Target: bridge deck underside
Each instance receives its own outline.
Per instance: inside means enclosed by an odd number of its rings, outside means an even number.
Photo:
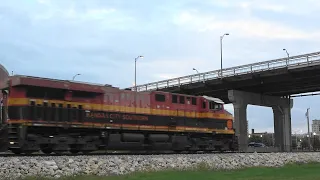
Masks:
[[[228,90],[234,89],[235,90],[242,90],[242,91],[258,93],[268,95],[281,96],[285,96],[295,94],[311,92],[320,91],[320,65],[316,66],[312,66],[294,69],[288,69],[287,67],[279,69],[261,72],[230,77],[203,82],[199,82],[191,84],[161,89],[158,90],[163,91],[167,91],[171,92],[198,95],[205,95],[212,96],[220,98],[227,103],[230,103],[228,99]]]

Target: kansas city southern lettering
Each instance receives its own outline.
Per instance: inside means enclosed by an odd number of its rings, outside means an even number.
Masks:
[[[86,117],[89,118],[93,118],[114,119],[131,120],[148,120],[148,116],[138,115],[123,114],[113,113],[97,112],[88,112],[87,114],[86,112]]]

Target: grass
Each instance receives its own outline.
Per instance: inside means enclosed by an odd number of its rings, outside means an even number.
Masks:
[[[313,180],[320,179],[320,163],[310,163],[301,165],[295,164],[287,165],[283,167],[279,168],[274,168],[260,167],[229,171],[213,171],[207,170],[202,167],[197,170],[187,171],[169,171],[155,172],[135,173],[130,175],[116,176],[105,177],[93,176],[89,176],[67,177],[61,178],[58,180]],[[24,180],[39,180],[43,178],[33,178],[31,177]]]

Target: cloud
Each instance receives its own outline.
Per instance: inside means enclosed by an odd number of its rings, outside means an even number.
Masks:
[[[277,2],[267,1],[263,1],[264,0],[260,1],[245,1],[233,3],[234,4],[229,4],[229,6],[239,7],[245,10],[263,10],[275,12],[283,12],[287,9],[285,5]]]
[[[263,20],[253,17],[242,19],[241,18],[227,21],[212,15],[203,14],[200,12],[185,11],[178,14],[173,18],[173,23],[180,26],[200,32],[213,31],[219,31],[223,30],[227,32],[232,32],[236,37],[247,38],[253,38],[276,39],[308,39],[312,40],[320,37],[320,35],[317,31],[311,32],[305,32],[301,30],[289,27],[280,23]]]
[[[320,7],[320,5],[319,1],[313,0],[306,0],[303,2],[295,0],[284,0],[280,1],[274,0],[258,0],[260,1],[252,0],[244,0],[240,1],[232,0],[217,0],[215,1],[208,1],[208,5],[209,4],[223,8],[232,9],[241,9],[239,10],[249,14],[253,16],[256,11],[264,11],[268,13],[280,13],[284,15],[296,15],[313,16],[313,13],[318,11]]]

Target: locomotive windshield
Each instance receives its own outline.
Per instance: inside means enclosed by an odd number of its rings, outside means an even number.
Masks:
[[[209,105],[209,109],[214,110],[222,110],[223,108],[223,104],[225,103],[221,100],[220,99],[207,96],[203,96],[204,98],[208,100]]]
[[[2,115],[3,117],[3,109],[4,111],[3,104],[3,96],[1,92],[0,97],[0,122],[2,125],[3,119]]]
[[[7,98],[8,91],[7,90],[3,90],[1,94],[0,95],[0,124],[3,124],[6,120],[6,109],[5,104],[6,104],[5,102]]]
[[[209,109],[214,110],[222,110],[223,105],[215,102],[213,101],[209,101]]]

